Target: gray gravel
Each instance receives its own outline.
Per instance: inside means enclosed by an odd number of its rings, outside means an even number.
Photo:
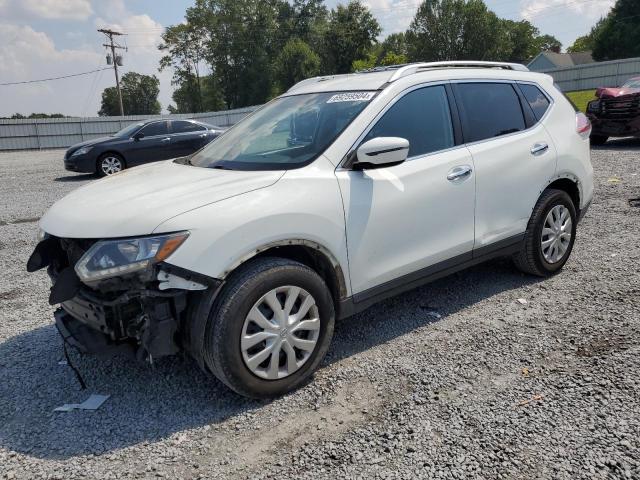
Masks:
[[[118,359],[107,361],[73,355],[92,392],[112,395],[98,412],[53,413],[54,407],[85,400],[89,393],[81,391],[69,367],[57,364],[62,358],[61,343],[51,321],[52,308],[47,305],[48,281],[44,273],[28,275],[23,268],[33,246],[37,218],[56,199],[92,178],[68,174],[61,167],[61,152],[0,153],[0,360],[0,478],[410,478],[640,478],[640,209],[630,207],[627,199],[640,196],[640,141],[622,140],[592,152],[597,182],[595,203],[580,228],[574,254],[561,275],[543,281],[518,274],[507,260],[491,262],[380,304],[354,318],[340,323],[328,359],[311,384],[284,398],[269,403],[244,400],[199,372],[190,359],[179,357],[162,361],[153,369]]]

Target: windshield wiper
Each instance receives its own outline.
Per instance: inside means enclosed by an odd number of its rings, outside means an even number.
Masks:
[[[232,169],[223,165],[214,165],[207,167],[213,169],[226,170],[232,170]]]

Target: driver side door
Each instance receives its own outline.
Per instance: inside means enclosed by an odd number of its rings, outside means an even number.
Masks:
[[[359,142],[358,146],[372,138],[385,137],[400,137],[409,140],[410,147],[408,159],[400,165],[362,171],[338,169],[336,173],[344,199],[347,242],[352,289],[355,303],[380,295],[399,286],[412,283],[440,268],[446,268],[446,260],[462,261],[471,259],[474,239],[475,177],[472,158],[467,148],[462,145],[458,119],[448,85],[423,86],[404,92],[374,121],[374,125]],[[462,171],[467,173],[457,176],[451,174]]]

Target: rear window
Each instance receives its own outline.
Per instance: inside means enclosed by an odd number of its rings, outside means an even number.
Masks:
[[[465,142],[469,143],[497,137],[525,130],[525,120],[519,98],[513,86],[507,83],[463,83],[455,84],[456,96],[461,104],[461,113]]]
[[[520,87],[527,101],[531,107],[538,122],[544,115],[550,106],[550,101],[538,87],[528,84],[520,84]]]
[[[172,121],[172,129],[173,133],[186,133],[191,132],[204,131],[205,128],[197,124],[191,122],[185,121]]]

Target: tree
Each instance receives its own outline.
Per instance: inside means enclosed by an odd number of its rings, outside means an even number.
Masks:
[[[593,43],[593,58],[600,61],[620,59],[640,56],[640,0],[617,0],[613,8],[600,25],[596,25]]]
[[[189,105],[189,113],[206,111],[203,100],[201,80],[201,71],[204,58],[207,38],[205,29],[201,26],[191,23],[187,23],[168,27],[162,35],[163,43],[157,48],[168,53],[161,58],[159,70],[171,67],[174,72],[172,83],[180,88],[176,91],[180,100],[176,100],[174,93],[174,101]]]
[[[381,27],[368,8],[357,0],[352,0],[345,6],[340,4],[330,13],[328,27],[324,34],[323,51],[323,70],[328,73],[342,74],[350,72],[355,61],[365,59],[381,31]]]
[[[159,80],[155,75],[151,76],[128,71],[122,78],[120,83],[122,92],[122,97],[125,114],[130,115],[146,115],[159,114],[161,111],[161,106],[157,98],[159,94]],[[107,87],[102,94],[102,103],[100,111],[97,113],[101,116],[117,116],[120,114],[117,91],[116,87]]]
[[[500,21],[494,13],[489,11],[482,0],[425,0],[419,7],[406,35],[406,40],[408,47],[409,61],[433,61],[473,59],[480,60],[496,59],[500,54],[501,40]]]
[[[320,71],[320,57],[312,50],[308,44],[298,38],[293,38],[287,42],[275,61],[274,70],[274,77],[277,87],[280,92],[286,91],[289,87],[304,79],[318,75]]]
[[[222,88],[222,93],[227,107],[234,108],[264,103],[270,96],[272,84],[272,60],[283,45],[278,35],[278,19],[288,11],[282,0],[196,0],[195,5],[187,9],[186,16],[187,23],[195,25],[206,33],[206,53],[205,58],[216,80]]]
[[[199,92],[194,92],[195,84],[193,81],[189,82],[183,82],[174,92],[172,97],[177,106],[170,105],[168,109],[170,113],[192,113],[197,111],[208,112],[222,110],[226,108],[221,89],[212,75],[208,75],[200,78],[199,85]],[[201,111],[196,109],[201,107]]]

